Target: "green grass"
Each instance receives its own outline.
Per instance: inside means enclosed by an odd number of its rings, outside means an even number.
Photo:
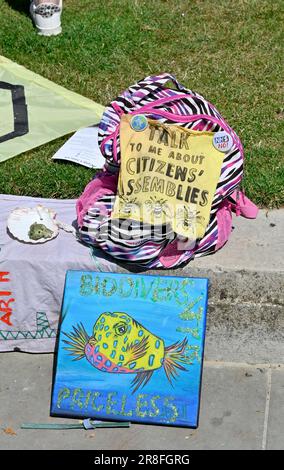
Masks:
[[[278,207],[284,204],[283,97],[283,0],[221,0],[217,2],[210,0],[157,0],[153,1],[127,0],[65,0],[63,16],[63,34],[57,37],[46,38],[37,36],[26,12],[27,0],[0,0],[0,53],[55,82],[92,99],[102,104],[106,104],[119,93],[137,80],[149,75],[167,71],[175,74],[180,82],[204,95],[208,100],[214,103],[242,139],[246,155],[244,185],[248,196],[261,206]],[[48,197],[69,198],[78,196],[92,176],[93,171],[72,164],[56,163],[50,159],[53,154],[67,138],[63,138],[0,164],[0,192]]]

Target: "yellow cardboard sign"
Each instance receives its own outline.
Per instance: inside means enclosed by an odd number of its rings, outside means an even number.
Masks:
[[[153,120],[148,120],[143,116],[134,116],[125,115],[121,117],[120,134],[121,164],[118,185],[118,191],[112,214],[112,218],[130,219],[155,225],[169,223],[177,234],[190,239],[201,238],[204,234],[209,221],[210,210],[213,198],[220,175],[224,154],[213,147],[213,132],[192,131],[175,125],[165,125]]]

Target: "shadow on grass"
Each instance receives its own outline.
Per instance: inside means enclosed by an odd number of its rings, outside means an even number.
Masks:
[[[13,9],[21,13],[23,13],[27,15],[29,15],[29,12],[30,0],[5,0],[6,3]]]

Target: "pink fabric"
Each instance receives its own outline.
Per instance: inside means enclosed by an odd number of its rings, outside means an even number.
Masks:
[[[100,173],[96,175],[96,176],[86,187],[84,191],[78,200],[77,199],[76,209],[78,221],[78,225],[81,227],[83,223],[83,219],[86,213],[94,204],[99,198],[107,194],[115,194],[117,187],[118,174],[112,174],[105,172]],[[103,214],[101,215],[107,215],[107,213]]]
[[[216,246],[216,251],[222,247],[227,241],[231,233],[232,229],[232,218],[231,205],[226,199],[220,206],[220,207],[217,212],[218,236],[218,238]]]
[[[256,218],[259,210],[257,206],[249,199],[248,199],[242,191],[237,192],[237,190],[232,193],[231,197],[235,200],[235,204],[231,206],[235,211],[237,216],[241,215],[246,218],[252,219]]]
[[[183,94],[178,95],[159,99],[150,104],[145,105],[136,110],[134,110],[128,114],[135,115],[145,113],[151,113],[155,114],[155,110],[161,116],[170,119],[174,116],[176,122],[193,122],[202,119],[215,123],[221,126],[226,132],[230,134],[233,140],[234,144],[238,146],[240,150],[243,159],[244,156],[243,153],[243,148],[240,141],[224,120],[223,118],[219,119],[209,115],[205,114],[198,114],[191,116],[187,116],[175,115],[171,113],[164,110],[156,109],[156,107],[166,103],[175,101],[184,98],[188,98],[195,95]],[[119,123],[114,131],[104,139],[101,144],[100,147],[102,151],[104,146],[106,142],[112,139],[114,140],[113,149],[113,156],[115,161],[117,161],[117,147],[116,143],[119,132]],[[112,105],[115,110],[117,114],[121,116],[123,114],[118,106],[114,102]],[[203,127],[199,124],[195,130],[203,131]]]
[[[179,100],[183,98],[188,98],[196,96],[191,94],[185,93],[187,94],[178,94],[175,96],[167,97],[158,99],[153,102],[146,105],[142,106],[137,110],[132,113],[140,113],[151,111],[157,107],[163,105],[161,104],[171,103],[171,102]]]
[[[175,241],[167,245],[167,247],[162,250],[162,255],[158,257],[161,263],[162,263],[165,268],[169,268],[174,265],[176,261],[180,258],[181,254],[181,251],[179,251],[177,246],[178,242],[176,239]]]

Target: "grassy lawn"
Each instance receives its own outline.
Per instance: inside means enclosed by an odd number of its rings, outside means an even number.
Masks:
[[[37,35],[27,14],[28,0],[0,0],[0,54],[72,90],[82,94],[102,104],[106,104],[126,87],[145,76],[168,71],[175,74],[180,82],[202,94],[217,107],[240,136],[244,144],[246,160],[244,185],[248,196],[261,206],[278,207],[284,204],[283,95],[283,18],[283,0],[219,0],[158,0],[154,1],[130,0],[64,0],[63,25],[63,34],[57,37],[45,38]],[[72,164],[56,163],[50,158],[66,139],[66,137],[0,164],[0,192],[25,195],[64,198],[78,197],[94,171]]]

